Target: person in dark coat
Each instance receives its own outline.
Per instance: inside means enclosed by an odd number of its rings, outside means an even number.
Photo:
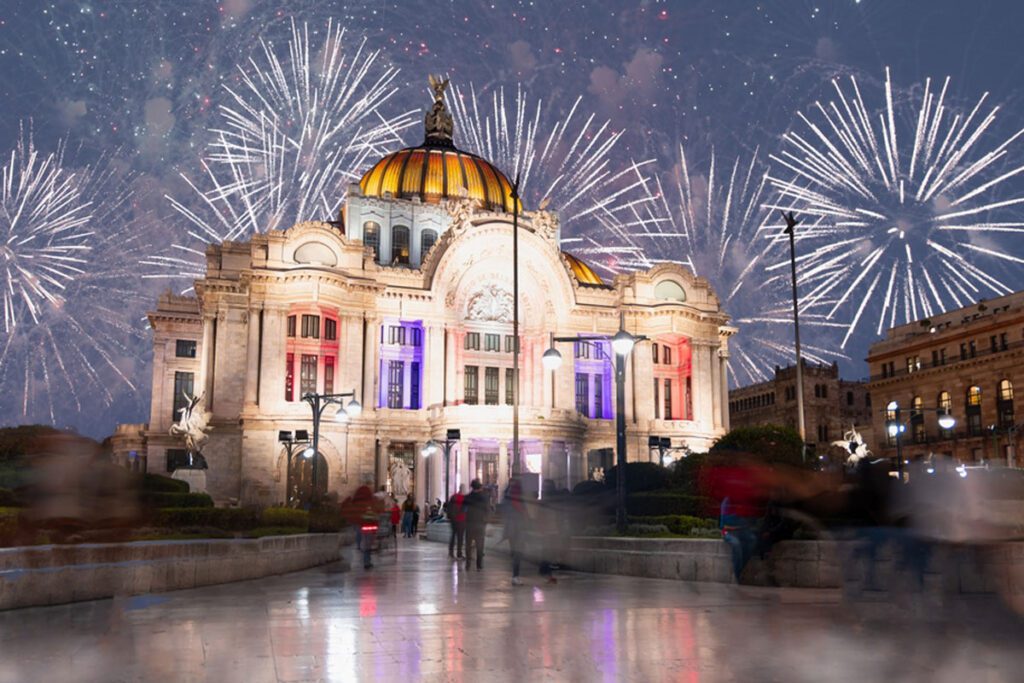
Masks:
[[[460,484],[456,492],[448,501],[445,508],[445,514],[449,521],[451,533],[449,543],[449,557],[453,559],[463,559],[463,547],[465,538],[466,520],[465,500],[467,497],[464,493],[463,485]],[[455,556],[456,544],[458,552]]]
[[[513,479],[510,483],[504,506],[505,510],[504,519],[504,537],[509,542],[512,565],[512,577],[511,581],[513,585],[521,585],[520,572],[520,566],[525,547],[526,537],[529,524],[529,514],[523,496],[521,482],[517,479]]]
[[[471,483],[471,493],[467,496],[464,504],[466,513],[466,568],[469,570],[474,546],[476,551],[476,566],[478,570],[482,570],[482,560],[484,553],[484,545],[487,519],[489,512],[489,498],[483,490],[481,482],[475,478]]]

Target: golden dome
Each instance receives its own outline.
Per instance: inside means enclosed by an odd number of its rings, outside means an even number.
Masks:
[[[603,286],[605,283],[593,270],[589,265],[567,252],[562,252],[566,259],[573,275],[580,284]]]
[[[459,198],[464,196],[478,201],[491,210],[513,212],[512,185],[504,174],[487,161],[475,155],[460,151],[451,145],[443,146],[428,139],[423,145],[405,149],[389,154],[374,165],[359,181],[363,196],[382,197],[387,193],[396,198],[419,197],[423,202],[436,203],[446,198]]]

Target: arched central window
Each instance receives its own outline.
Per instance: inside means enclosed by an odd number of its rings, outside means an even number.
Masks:
[[[409,227],[398,225],[392,228],[391,237],[391,262],[393,265],[398,264],[409,264],[410,260],[409,256],[410,234]]]
[[[982,395],[981,388],[976,385],[970,387],[966,393],[966,408],[968,433],[973,436],[982,434],[981,411],[981,405]]]

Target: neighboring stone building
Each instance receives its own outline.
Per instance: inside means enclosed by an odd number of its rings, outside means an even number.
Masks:
[[[886,420],[896,416],[886,409],[892,402],[906,428],[901,439],[905,457],[913,459],[933,453],[949,455],[966,462],[988,461],[1004,464],[1013,461],[1015,448],[1019,443],[1014,406],[1014,386],[1024,379],[1024,292],[1018,292],[890,329],[884,339],[871,346],[868,360],[871,374],[870,389],[877,402],[874,420],[878,454],[892,456],[896,445],[884,429]],[[943,430],[937,425],[938,409],[950,412],[957,421],[952,430]]]
[[[803,370],[806,441],[814,445],[818,454],[825,454],[831,442],[842,439],[845,432],[854,425],[868,443],[872,426],[871,415],[871,401],[866,382],[839,379],[838,365],[820,365],[804,361]],[[729,414],[732,427],[763,425],[777,425],[797,428],[796,365],[783,368],[776,367],[774,379],[729,391]]]
[[[182,442],[167,433],[188,395],[202,394],[213,421],[206,448],[208,490],[219,502],[272,503],[303,497],[315,459],[320,491],[345,496],[361,484],[392,486],[390,473],[402,465],[412,471],[412,487],[421,503],[475,477],[502,488],[509,476],[513,410],[512,201],[509,180],[489,162],[456,149],[438,121],[451,120],[442,103],[431,112],[424,144],[387,155],[350,188],[340,223],[304,222],[287,229],[207,247],[206,275],[195,282],[195,297],[163,296],[149,317],[154,336],[152,410],[145,432],[148,471],[163,472],[186,465]],[[520,431],[523,468],[569,487],[601,467],[610,467],[614,443],[614,380],[610,344],[558,345],[566,361],[552,377],[540,363],[552,335],[613,335],[620,327],[651,339],[637,345],[627,366],[626,409],[629,459],[649,459],[648,436],[670,436],[674,446],[703,450],[727,430],[725,366],[732,329],[707,281],[676,264],[662,264],[604,282],[585,263],[560,250],[557,214],[525,210],[519,217],[520,309]],[[325,414],[317,459],[296,458],[291,475],[278,430],[312,430],[310,407],[301,399],[306,393],[354,392],[363,407],[360,416],[338,423]],[[428,440],[443,441],[449,428],[462,430],[446,474],[441,453],[425,459],[420,450]]]

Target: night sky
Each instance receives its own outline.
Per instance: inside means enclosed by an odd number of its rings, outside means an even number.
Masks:
[[[806,303],[805,341],[820,360],[838,360],[845,377],[860,378],[868,373],[863,359],[879,328],[925,316],[935,302],[969,302],[1024,287],[1024,247],[1015,231],[1023,213],[1013,200],[1024,196],[1024,139],[1009,139],[1024,127],[1024,4],[1009,2],[5,2],[0,5],[0,160],[5,164],[0,267],[4,269],[4,325],[0,327],[0,424],[38,421],[106,436],[117,422],[145,422],[149,405],[149,342],[144,313],[168,287],[180,293],[191,286],[184,274],[197,262],[196,221],[210,221],[212,191],[203,163],[214,164],[226,107],[270,52],[286,63],[293,26],[309,29],[309,44],[318,50],[331,18],[351,50],[378,51],[371,74],[393,68],[391,92],[370,117],[379,122],[412,114],[385,147],[416,144],[422,135],[420,110],[429,104],[427,73],[447,73],[464,104],[473,90],[485,112],[501,90],[509,99],[518,91],[542,108],[540,138],[571,113],[573,117],[561,145],[570,155],[573,131],[583,131],[584,142],[615,140],[599,154],[608,173],[567,211],[558,202],[574,194],[564,186],[551,194],[553,209],[563,208],[565,249],[577,250],[607,275],[660,257],[692,263],[710,278],[741,330],[736,342],[749,360],[746,368],[733,355],[735,383],[747,383],[775,363],[784,363],[792,328],[783,323],[785,284],[773,267],[784,261],[765,233],[770,206],[793,205],[778,198],[778,183],[814,188],[837,205],[887,217],[878,224],[844,225],[840,229],[818,220],[798,247],[808,256],[802,289],[819,297]],[[859,87],[868,119],[880,131],[886,121],[886,67],[890,74],[904,176],[926,79],[934,96],[948,77],[943,119],[952,129],[946,151],[963,146],[993,108],[999,108],[964,155],[934,169],[948,175],[950,187],[910,207],[879,190],[889,164],[884,144],[878,167],[863,172],[867,197],[847,187],[819,187],[783,163],[805,138],[813,148],[829,152],[810,125],[826,125],[814,103],[836,101],[832,78],[853,93],[852,76]],[[723,189],[737,159],[755,181],[767,175],[780,180],[754,196],[749,216],[732,216]],[[358,177],[378,156],[355,154],[317,206],[292,217],[287,205],[281,217],[325,218],[336,209],[352,176]],[[951,217],[958,198],[976,188],[970,223],[989,227],[961,233],[935,230],[964,220]],[[538,163],[531,197],[534,205],[559,176],[555,155]],[[677,237],[682,177],[695,221]],[[52,185],[18,194],[19,179],[49,172]],[[830,260],[829,245],[854,236],[848,260]],[[957,175],[997,151],[976,176],[957,186]],[[63,232],[31,211],[42,202],[49,220],[67,219],[72,224]],[[888,243],[870,267],[875,269],[859,280],[857,274],[875,249]],[[934,144],[937,159],[948,128],[939,128]],[[47,251],[57,248],[59,258],[46,270]],[[841,147],[841,129],[823,134]],[[930,269],[933,281],[903,269]],[[461,148],[480,152],[455,130]],[[70,192],[65,203],[46,192]],[[973,121],[966,118],[987,93]],[[897,293],[885,304],[886,287]]]

